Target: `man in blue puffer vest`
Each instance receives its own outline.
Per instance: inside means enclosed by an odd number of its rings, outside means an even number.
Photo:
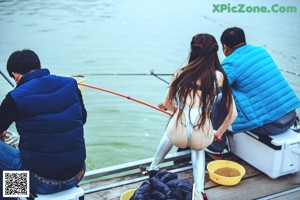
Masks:
[[[9,74],[15,81],[17,85],[14,89],[7,94],[0,107],[0,137],[4,137],[6,131],[13,122],[15,122],[17,130],[20,136],[19,149],[13,148],[0,140],[0,152],[1,186],[2,184],[2,170],[30,170],[30,190],[37,193],[43,194],[54,193],[59,191],[68,189],[77,185],[84,175],[86,154],[83,125],[85,124],[87,115],[83,102],[82,96],[78,88],[76,79],[51,75],[48,69],[42,69],[40,61],[36,53],[30,50],[15,51],[9,58],[7,64],[7,69]],[[1,191],[0,200],[2,193],[2,187]]]
[[[238,117],[234,122],[232,126],[234,132],[251,131],[255,133],[269,135],[274,135],[282,133],[291,127],[294,123],[296,114],[295,109],[300,107],[300,103],[299,100],[292,89],[282,75],[280,71],[271,57],[265,49],[247,44],[246,41],[244,32],[241,28],[233,27],[225,30],[222,34],[221,41],[226,59],[222,62],[222,66],[226,73],[231,85],[238,113]]]

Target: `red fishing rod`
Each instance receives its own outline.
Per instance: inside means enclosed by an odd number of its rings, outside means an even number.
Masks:
[[[97,87],[90,85],[85,84],[83,83],[79,83],[79,85],[90,88],[106,92],[112,94],[128,99],[144,105],[159,111],[169,115],[170,116],[172,116],[172,114],[155,106],[151,105],[147,103],[136,99],[129,96],[124,95],[113,91],[102,88]]]

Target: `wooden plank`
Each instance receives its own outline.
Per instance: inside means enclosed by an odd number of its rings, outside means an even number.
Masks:
[[[272,200],[277,199],[277,200],[281,199],[282,200],[291,199],[295,199],[297,198],[295,197],[300,197],[300,184],[299,187],[291,189],[284,191],[274,194],[264,197],[256,199],[259,200]],[[298,198],[296,199],[300,199],[300,198]]]
[[[272,200],[299,200],[300,198],[300,191],[292,193],[291,193],[287,195],[279,196],[281,197],[272,198]]]
[[[247,179],[242,180],[239,184],[233,187],[229,187],[221,186],[213,188],[206,190],[209,199],[228,200],[230,199],[241,200],[255,199],[266,196],[283,191],[294,188],[296,187],[294,183],[299,182],[300,178],[300,173],[296,173],[298,174],[293,174],[280,177],[276,179],[271,179],[267,176],[263,174]]]
[[[221,186],[211,181],[210,181],[207,171],[205,178],[205,189],[207,193],[209,199],[213,200],[215,199],[232,200],[230,199],[240,200],[255,199],[288,190],[299,186],[300,176],[300,172],[298,173],[280,177],[274,180],[265,175],[259,171],[255,168],[244,161],[234,156],[231,156],[227,158],[243,165],[246,169],[246,173],[242,181],[238,185],[229,187]],[[101,191],[85,195],[85,200],[103,199],[112,200],[119,200],[122,194],[130,189],[137,188],[148,178],[143,176],[139,173],[127,176],[119,177],[108,180],[101,181],[93,183],[81,185],[81,186],[85,191],[99,187],[105,187],[110,184],[115,184],[119,182],[135,179],[141,178],[141,181],[125,185],[116,186],[116,187]],[[192,169],[186,171],[177,173],[179,178],[188,180],[193,183]],[[284,195],[284,198],[280,199],[277,200],[290,199],[300,199],[298,191],[290,194]],[[178,168],[178,166],[170,166],[162,170],[162,171],[166,170],[171,171],[170,167],[174,169]],[[187,167],[191,164],[186,163]]]
[[[137,188],[149,177],[145,176],[141,176],[140,172],[139,174],[133,174],[129,176],[118,177],[93,183],[84,184],[80,186],[88,193],[92,192],[92,194],[87,194],[85,199],[96,199],[101,197],[101,199],[106,199],[115,200],[119,199],[122,194],[123,193],[130,189]],[[169,167],[160,169],[163,171],[167,170],[178,174],[178,178],[182,179],[186,179],[193,183],[193,176],[190,162],[180,165],[176,165]],[[246,174],[243,178],[249,178],[261,174],[260,172],[243,161],[234,156],[229,158],[246,166]],[[207,189],[219,186],[217,184],[209,180],[208,173],[206,171],[205,182],[205,188]],[[188,169],[183,172],[177,171],[177,169],[180,169],[184,167]],[[134,181],[129,184],[122,184],[127,182]],[[136,182],[133,180],[137,180],[140,179],[140,181]],[[117,187],[111,188],[114,184]],[[107,190],[102,190],[108,187]],[[101,191],[97,192],[100,188]]]

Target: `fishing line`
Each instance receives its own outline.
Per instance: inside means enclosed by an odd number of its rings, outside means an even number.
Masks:
[[[164,79],[160,77],[159,76],[159,75],[154,73],[154,70],[150,70],[151,75],[155,76],[155,77],[164,82],[168,84],[169,86],[170,83]]]
[[[14,87],[14,85],[8,77],[0,70],[1,75],[2,75],[11,86]]]
[[[80,75],[87,76],[150,76],[154,74],[149,73],[151,74],[147,73],[91,73],[89,74],[82,74]],[[155,75],[164,76],[171,76],[174,74],[164,73],[159,73],[161,74],[157,74]]]
[[[157,77],[158,78],[157,76],[172,76],[175,74],[167,73],[154,73],[154,71],[152,70],[150,70],[150,74],[148,73],[97,73],[83,74],[81,75],[88,76],[149,76],[153,75]],[[284,72],[298,76],[300,76],[300,73],[295,72],[280,68],[279,70]],[[168,82],[164,80],[163,80],[161,81]]]
[[[170,116],[172,116],[172,114],[155,106],[151,105],[147,103],[136,99],[129,96],[124,95],[113,91],[98,87],[92,86],[93,85],[88,85],[83,83],[79,83],[79,85],[90,88],[98,90],[109,93],[115,95],[128,99],[141,104],[149,107],[164,113]]]
[[[287,69],[281,69],[279,70],[290,74],[292,74],[298,76],[300,76],[300,73],[298,73],[286,70]]]

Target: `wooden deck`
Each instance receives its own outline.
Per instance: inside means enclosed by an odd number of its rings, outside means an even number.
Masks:
[[[300,172],[280,177],[273,180],[250,165],[236,157],[230,154],[226,159],[235,161],[243,165],[246,169],[246,173],[242,180],[238,185],[229,187],[219,185],[211,181],[206,172],[205,189],[209,200],[247,200],[254,199],[265,200],[269,199],[276,200],[300,200]],[[119,200],[121,195],[126,191],[130,189],[137,188],[148,178],[147,175],[142,175],[141,171],[144,171],[144,167],[149,165],[151,158],[139,161],[94,171],[86,174],[81,186],[85,191],[85,200]],[[166,158],[165,166],[162,171],[166,170],[177,173],[181,179],[188,179],[191,183],[193,182],[192,169],[190,163],[175,165],[173,163],[174,158],[180,158],[189,157],[189,152],[173,153]],[[97,180],[97,177],[103,177],[103,180]]]

